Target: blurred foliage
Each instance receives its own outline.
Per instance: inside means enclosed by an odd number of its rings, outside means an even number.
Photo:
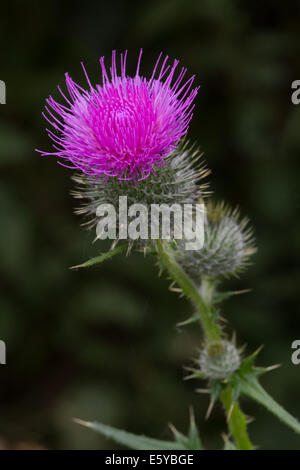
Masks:
[[[71,417],[94,420],[161,439],[171,439],[167,423],[172,422],[179,429],[188,429],[188,406],[193,405],[205,447],[223,447],[221,435],[225,428],[221,406],[215,409],[209,421],[204,421],[208,397],[194,393],[198,383],[183,381],[183,365],[188,365],[200,341],[199,331],[191,326],[179,331],[174,324],[186,318],[191,309],[187,302],[168,290],[168,281],[157,278],[157,270],[152,261],[138,254],[127,259],[123,254],[100,266],[80,271],[70,271],[68,267],[80,263],[104,250],[103,244],[91,244],[94,234],[85,232],[79,226],[80,220],[72,213],[76,202],[69,196],[71,171],[57,165],[54,159],[38,157],[33,148],[50,148],[41,111],[48,93],[58,96],[56,85],[62,84],[66,70],[83,85],[85,81],[79,63],[83,59],[93,81],[99,80],[98,58],[102,55],[109,57],[112,49],[129,50],[129,70],[134,71],[139,48],[144,47],[143,72],[149,73],[160,50],[180,59],[201,86],[189,135],[201,145],[212,173],[211,185],[216,197],[241,206],[242,213],[249,215],[256,230],[258,250],[253,265],[241,279],[227,282],[232,289],[253,288],[252,293],[228,300],[224,313],[237,331],[239,344],[247,343],[248,352],[265,345],[258,361],[262,366],[281,362],[282,368],[264,377],[264,385],[293,414],[300,417],[298,368],[290,362],[292,340],[300,338],[299,295],[300,276],[299,161],[300,139],[300,108],[291,104],[291,81],[300,78],[299,2],[255,2],[236,0],[183,0],[59,2],[19,2],[15,0],[1,4],[0,54],[0,77],[7,84],[7,104],[0,107],[1,225],[0,250],[0,338],[7,342],[7,365],[0,368],[0,435],[5,442],[34,442],[46,448],[105,448],[112,444],[74,424]],[[246,402],[244,410],[256,418],[249,428],[252,440],[262,448],[277,449],[299,448],[299,438],[256,405]]]

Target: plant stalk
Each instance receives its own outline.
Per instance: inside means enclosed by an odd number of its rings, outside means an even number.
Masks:
[[[196,308],[199,317],[199,321],[203,329],[205,337],[207,342],[213,341],[217,341],[221,339],[221,330],[216,321],[213,307],[212,298],[214,287],[214,281],[204,278],[199,289],[179,265],[176,260],[172,249],[167,241],[156,240],[156,247],[159,259],[162,264],[169,274],[172,279],[179,285],[186,297],[190,299]],[[228,384],[222,392],[220,397],[226,412],[229,430],[235,441],[238,450],[253,450],[253,446],[249,439],[247,432],[247,421],[246,417],[240,408],[237,402],[233,400],[231,387]]]
[[[226,412],[228,425],[230,432],[234,439],[238,450],[254,450],[253,446],[248,436],[247,429],[247,420],[244,414],[241,410],[239,406],[238,402],[234,402],[232,398],[232,391],[229,385],[221,392],[221,400]]]
[[[200,323],[202,326],[207,341],[215,341],[220,339],[220,329],[215,321],[213,313],[206,298],[202,296],[194,283],[186,274],[176,261],[171,248],[166,241],[157,240],[156,245],[159,258],[165,268],[173,280],[179,285],[186,297],[190,299],[196,308]]]

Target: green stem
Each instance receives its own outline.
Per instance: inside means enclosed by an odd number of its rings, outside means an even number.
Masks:
[[[247,432],[247,420],[244,414],[241,410],[237,402],[234,402],[232,398],[232,391],[230,386],[228,384],[221,394],[221,400],[224,406],[227,416],[229,429],[235,441],[238,450],[253,450],[253,446],[249,439]]]
[[[190,278],[178,264],[175,258],[173,251],[168,242],[163,242],[157,239],[156,247],[159,258],[161,262],[171,277],[181,288],[184,294],[192,301],[196,308],[207,342],[213,341],[217,341],[221,339],[221,331],[216,321],[212,301],[212,296],[214,288],[214,281],[203,278],[199,290]],[[239,450],[252,450],[253,448],[247,434],[247,420],[244,414],[241,410],[237,402],[233,401],[231,388],[228,384],[221,394],[221,398],[228,417],[228,423],[229,429],[235,441],[236,445]]]
[[[183,292],[193,303],[196,307],[200,322],[204,331],[205,336],[208,341],[214,341],[220,339],[220,330],[215,321],[213,312],[210,305],[209,298],[200,293],[200,292],[190,278],[186,274],[176,261],[171,248],[168,243],[157,240],[156,244],[157,250],[160,260],[172,278],[181,288]]]

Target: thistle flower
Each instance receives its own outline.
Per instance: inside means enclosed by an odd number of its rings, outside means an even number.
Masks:
[[[139,56],[135,77],[126,76],[126,63],[127,51],[120,56],[120,71],[117,70],[116,51],[112,52],[112,61],[109,78],[102,56],[100,62],[102,73],[102,84],[92,85],[82,63],[82,67],[90,89],[86,90],[74,82],[70,76],[66,73],[66,86],[69,94],[69,98],[58,88],[66,104],[59,103],[50,96],[46,101],[44,117],[55,130],[46,130],[54,143],[54,153],[39,151],[42,155],[55,155],[62,160],[61,164],[66,167],[79,170],[96,181],[103,177],[114,177],[120,180],[129,180],[140,181],[155,173],[158,167],[164,164],[165,160],[175,148],[179,141],[186,133],[192,116],[193,104],[198,88],[192,88],[194,76],[182,83],[187,70],[182,67],[176,79],[175,74],[178,63],[175,59],[172,66],[167,65],[168,55],[163,59],[159,70],[162,54],[158,56],[151,78],[147,79],[140,74],[141,50]]]
[[[234,344],[224,340],[210,342],[201,353],[199,360],[199,363],[201,371],[206,377],[212,380],[219,379],[223,379],[227,377],[240,367],[241,362],[239,354]]]
[[[120,196],[126,196],[128,205],[137,204],[143,204],[149,211],[149,227],[151,224],[150,215],[151,213],[150,208],[152,204],[166,204],[170,206],[177,204],[181,206],[185,204],[196,204],[200,198],[206,195],[207,184],[202,184],[202,181],[209,173],[202,160],[202,155],[197,148],[191,147],[186,141],[180,143],[175,150],[165,158],[165,164],[157,168],[156,174],[150,174],[148,178],[135,184],[131,181],[120,181],[115,178],[107,179],[104,175],[96,181],[91,181],[87,175],[79,173],[72,177],[77,186],[71,194],[82,202],[80,207],[75,212],[80,215],[83,215],[86,219],[85,225],[89,228],[94,227],[100,219],[97,215],[97,208],[102,204],[110,204],[114,207],[118,207]],[[119,230],[119,222],[117,219],[117,239]]]
[[[202,275],[212,278],[233,275],[241,271],[247,266],[249,257],[256,251],[253,245],[253,238],[252,229],[248,227],[248,219],[246,218],[240,220],[238,208],[233,210],[223,203],[215,204],[208,202],[206,209],[206,215],[204,225],[204,245],[200,250],[194,251],[188,251],[181,249],[181,245],[179,242],[177,254],[178,261],[195,282],[200,285]]]

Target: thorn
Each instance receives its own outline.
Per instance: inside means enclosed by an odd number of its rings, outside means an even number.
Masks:
[[[198,317],[192,316],[187,319],[180,322],[176,323],[176,326],[179,327],[186,326],[198,320]],[[202,350],[199,350],[199,354],[201,351]]]
[[[268,366],[265,370],[268,372],[274,370],[282,366],[280,365],[282,364],[274,364],[276,365]]]
[[[248,288],[246,289],[235,291],[236,296],[237,295],[251,292],[254,290],[252,288]]]
[[[264,347],[263,343],[262,345],[257,348],[254,352],[253,355],[257,356]]]
[[[173,283],[169,286],[169,290],[172,292],[182,293],[182,289],[177,287],[173,287],[174,283]]]
[[[188,321],[189,320],[184,320],[184,321],[176,323],[176,327],[180,328],[181,327],[186,325]]]
[[[83,264],[79,264],[79,265],[72,266],[67,269],[71,269],[69,270],[77,269],[83,267]]]
[[[113,250],[116,246],[118,242],[117,238],[116,240],[114,240],[111,246],[111,250]]]
[[[83,419],[76,418],[72,418],[72,421],[78,424],[89,427],[90,423],[87,421],[81,420]]]
[[[233,410],[235,403],[232,403],[229,410],[227,417],[227,423],[229,423],[229,421],[230,421]]]
[[[228,319],[220,315],[219,314],[218,318],[222,323],[227,324],[228,323]]]
[[[223,438],[224,443],[227,443],[229,439],[228,435],[226,433],[222,432],[221,434],[222,440]]]
[[[236,344],[236,332],[234,331],[232,335],[232,342],[235,346]]]
[[[183,366],[183,369],[190,372],[196,373],[197,371],[197,369],[187,366]]]
[[[171,423],[169,423],[168,426],[173,434],[176,435],[178,431],[177,430],[173,424]]]
[[[247,424],[252,424],[250,423],[254,422],[255,418],[251,416],[248,416],[247,414],[246,418]]]
[[[191,374],[183,378],[184,381],[193,379],[197,377],[198,376],[194,373],[195,374]]]
[[[195,425],[195,418],[194,411],[192,406],[189,407],[190,419],[190,423],[191,425]]]
[[[205,420],[209,419],[210,416],[214,406],[214,401],[211,401],[209,405],[205,416]]]
[[[191,360],[197,367],[198,365],[197,369],[193,369],[196,370],[194,371],[199,370],[199,359],[195,357],[193,358],[191,358]]]

